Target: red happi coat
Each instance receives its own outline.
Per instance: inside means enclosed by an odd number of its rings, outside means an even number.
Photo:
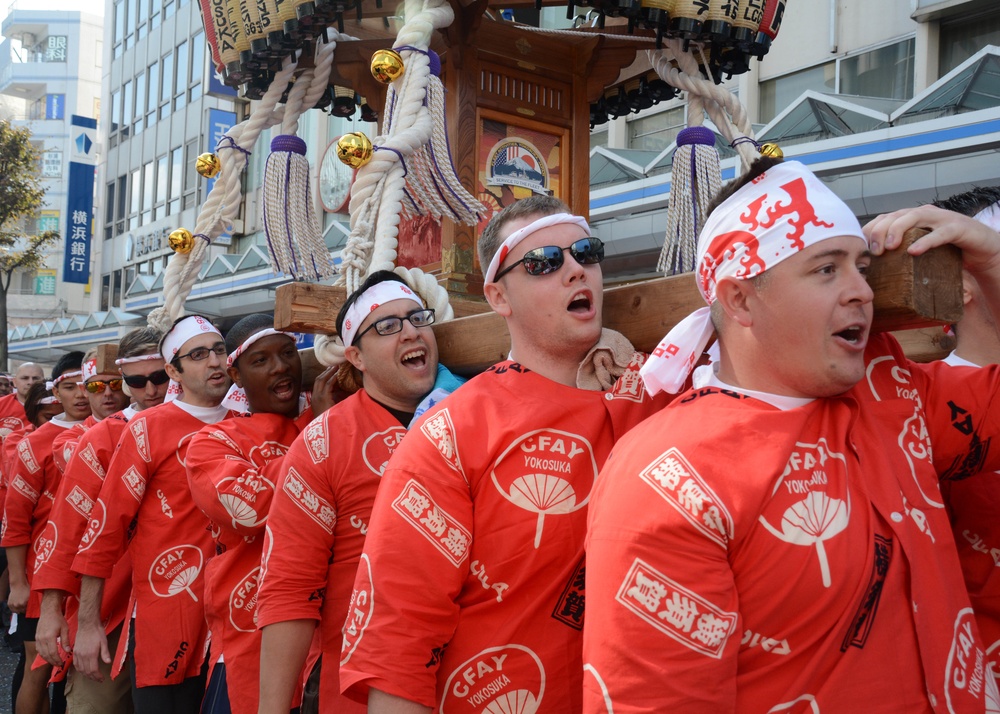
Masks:
[[[1000,467],[1000,451],[989,446],[1000,434],[1000,369],[960,370],[941,363],[922,365],[909,362],[891,336],[873,336],[866,351],[867,377],[842,396],[787,404],[769,396],[771,403],[715,385],[687,392],[620,442],[601,474],[593,495],[588,535],[585,713],[716,711],[742,712],[1000,712],[995,683],[985,672],[984,657],[937,482]]]
[[[60,474],[65,473],[66,467],[80,438],[92,427],[102,421],[91,415],[83,421],[66,430],[53,441],[53,461]]]
[[[65,608],[72,643],[76,637],[80,576],[71,570],[81,539],[87,528],[112,458],[129,419],[137,413],[131,406],[102,420],[80,436],[60,482],[49,517],[48,529],[55,542],[46,559],[39,561],[31,590],[60,590],[69,594]],[[111,632],[123,622],[128,613],[131,591],[131,558],[125,550],[105,585],[101,609],[101,618],[107,632]],[[113,672],[115,677],[120,670],[122,657],[116,657]],[[126,637],[120,639],[120,650],[126,645]]]
[[[630,367],[610,392],[588,391],[559,384],[508,361],[473,379],[421,418],[393,456],[379,486],[346,625],[340,686],[361,701],[371,687],[450,713],[525,711],[577,713],[581,704],[585,516],[594,482],[617,437],[670,400],[668,396],[653,400],[643,390],[637,371],[645,358],[637,353]]]
[[[120,557],[126,537],[132,558],[135,638],[136,686],[175,685],[199,672],[205,657],[207,630],[204,608],[204,566],[214,550],[208,521],[191,498],[184,461],[190,439],[206,424],[171,401],[142,411],[130,421],[118,445],[72,568],[78,573],[108,579]]]
[[[67,422],[57,418],[50,421],[32,432],[19,442],[9,481],[8,491],[4,506],[4,523],[3,534],[0,544],[5,547],[28,545],[26,563],[28,583],[32,584],[37,561],[47,559],[54,542],[53,533],[47,528],[48,518],[61,476],[53,461],[52,448],[55,438],[79,422]],[[36,618],[40,615],[41,593],[31,592],[25,617]]]
[[[205,570],[205,606],[212,638],[213,657],[221,653],[225,661],[230,706],[233,714],[256,714],[259,705],[260,637],[256,621],[256,608],[265,526],[276,486],[283,471],[284,455],[302,429],[312,418],[312,409],[307,410],[295,420],[273,413],[248,414],[205,427],[192,439],[186,456],[187,472],[194,501],[212,523],[217,555],[210,560]]]
[[[5,505],[8,484],[8,476],[12,471],[14,464],[18,457],[16,447],[24,437],[36,429],[31,423],[11,433],[4,437],[0,446],[0,513],[1,515]]]
[[[0,398],[0,441],[6,438],[9,434],[22,428],[30,425],[25,413],[23,404],[18,399],[16,393],[13,393]]]
[[[320,686],[320,701],[324,711],[362,714],[366,707],[341,696],[337,669],[343,642],[343,626],[375,496],[386,462],[407,432],[397,419],[362,390],[332,407],[309,424],[291,448],[283,463],[284,478],[272,504],[264,547],[263,575],[258,600],[258,623],[260,627],[287,621],[305,619],[319,621],[324,664]]]

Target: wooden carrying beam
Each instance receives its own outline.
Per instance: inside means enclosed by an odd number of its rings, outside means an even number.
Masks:
[[[114,374],[118,373],[119,369],[115,362],[118,356],[118,343],[105,343],[97,345],[97,369],[99,374]]]
[[[873,259],[869,280],[875,294],[873,330],[878,331],[910,330],[956,322],[962,317],[961,253],[952,246],[943,246],[916,258],[900,249]],[[608,288],[604,292],[604,324],[624,334],[638,350],[650,352],[674,325],[704,303],[695,285],[692,273]],[[434,326],[441,362],[454,371],[465,375],[474,374],[505,358],[510,348],[509,335],[504,320],[493,312],[462,317]],[[335,317],[344,299],[344,289],[301,283],[291,283],[278,288],[275,313],[275,328],[283,330],[335,334]],[[943,332],[939,328],[908,335],[901,340],[912,358],[932,359],[941,355]],[[905,236],[904,245],[912,243],[924,231],[912,231]]]

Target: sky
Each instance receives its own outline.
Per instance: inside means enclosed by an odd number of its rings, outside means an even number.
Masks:
[[[5,18],[12,7],[23,9],[56,10],[75,10],[100,15],[104,15],[104,0],[0,0],[0,19]]]

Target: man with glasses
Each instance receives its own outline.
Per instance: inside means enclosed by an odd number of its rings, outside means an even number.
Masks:
[[[505,320],[512,340],[509,359],[490,368],[422,417],[392,457],[379,486],[344,631],[341,686],[350,697],[368,702],[369,712],[494,711],[577,712],[581,706],[584,555],[583,542],[590,489],[616,438],[661,405],[642,393],[636,378],[643,358],[627,346],[615,379],[593,379],[592,353],[625,338],[602,332],[602,243],[591,235],[586,221],[553,197],[535,196],[515,203],[490,220],[478,243],[486,300]]]
[[[17,455],[8,478],[8,490],[4,505],[4,529],[1,543],[6,550],[10,575],[10,592],[7,603],[11,610],[24,618],[18,622],[18,633],[25,642],[25,669],[17,699],[16,711],[30,713],[47,711],[48,698],[47,685],[51,670],[50,666],[31,669],[36,655],[36,629],[40,613],[41,593],[30,593],[37,560],[46,558],[52,539],[46,536],[45,530],[52,501],[49,495],[55,492],[60,475],[53,461],[53,442],[57,436],[90,416],[90,404],[82,387],[81,366],[84,354],[76,350],[62,357],[53,369],[50,389],[62,407],[62,413],[30,433],[18,444]]]
[[[118,344],[118,378],[126,385],[117,393],[134,399],[128,407],[103,419],[80,437],[67,464],[53,502],[48,530],[55,537],[47,558],[39,560],[32,587],[42,593],[41,613],[36,639],[39,655],[55,667],[69,665],[71,653],[91,650],[91,656],[97,657],[100,636],[93,632],[77,632],[77,617],[80,577],[70,570],[81,539],[87,526],[117,444],[129,421],[140,411],[163,402],[168,379],[158,345],[162,333],[149,326],[129,331]],[[132,711],[129,675],[122,676],[107,663],[101,662],[102,683],[90,680],[73,667],[67,673],[66,698],[71,711],[123,714]],[[127,615],[131,589],[131,559],[126,555],[117,563],[105,590],[100,612],[101,636],[106,636],[110,652],[114,651],[119,643],[123,623]],[[111,382],[116,376],[102,373],[100,381]],[[91,385],[96,377],[86,382]]]
[[[202,316],[194,315],[178,319],[160,341],[160,351],[177,397],[158,406],[140,412],[128,422],[111,462],[72,568],[82,575],[78,633],[97,636],[99,647],[77,651],[74,663],[79,672],[98,681],[104,678],[99,663],[112,661],[99,616],[106,579],[111,576],[127,539],[133,566],[133,595],[135,607],[128,632],[133,701],[137,711],[156,713],[197,711],[205,688],[204,656],[207,633],[204,609],[204,564],[214,551],[208,521],[192,500],[183,463],[190,438],[207,424],[214,424],[231,415],[221,403],[231,383],[225,371],[226,346],[218,329]]]
[[[316,418],[295,441],[282,464],[284,477],[271,505],[266,534],[257,608],[257,624],[263,629],[261,650],[260,713],[285,714],[300,703],[292,700],[318,623],[321,631],[323,665],[319,697],[320,711],[361,714],[365,707],[340,696],[337,674],[343,640],[342,629],[373,503],[385,464],[406,433],[415,411],[434,387],[438,372],[438,351],[433,331],[434,311],[426,307],[419,296],[394,273],[379,270],[346,300],[338,315],[337,326],[349,364],[361,374],[362,389]]]

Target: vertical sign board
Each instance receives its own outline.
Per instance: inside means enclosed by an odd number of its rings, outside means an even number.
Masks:
[[[46,94],[46,103],[45,120],[53,119],[60,120],[64,119],[65,101],[65,94]]]
[[[236,124],[236,113],[219,109],[209,108],[209,125],[208,130],[210,146],[218,152],[219,143],[227,131]],[[214,244],[226,246],[231,244],[232,238],[230,234],[224,233],[215,238]],[[215,178],[206,180],[204,199],[211,192],[216,180]]]
[[[93,221],[93,199],[96,164],[96,132],[97,124],[96,119],[71,115],[71,128],[66,239],[63,269],[63,281],[69,283],[87,284],[89,280],[90,252]]]

